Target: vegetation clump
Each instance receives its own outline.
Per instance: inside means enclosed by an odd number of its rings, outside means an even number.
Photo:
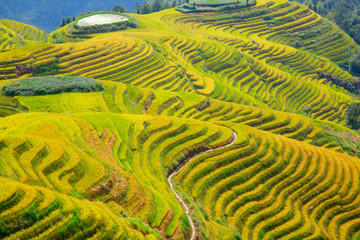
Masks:
[[[105,89],[101,83],[91,79],[83,77],[65,76],[47,76],[45,77],[27,78],[9,82],[2,86],[1,93],[6,96],[31,96],[42,95],[57,94],[67,92],[99,92]]]
[[[352,54],[350,59],[349,62],[349,70],[352,75],[356,76],[360,76],[360,49],[356,49]]]
[[[34,73],[35,76],[44,76],[56,74],[59,70],[60,66],[60,63],[58,59],[56,59],[47,63],[36,65],[36,69]]]
[[[114,12],[122,13],[124,13],[128,12],[128,9],[123,6],[119,5],[114,6],[112,9]]]
[[[346,111],[347,116],[346,119],[346,124],[353,129],[357,129],[356,130],[360,128],[360,102],[353,102],[348,108]]]

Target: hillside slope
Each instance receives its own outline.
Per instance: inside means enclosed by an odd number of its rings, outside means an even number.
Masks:
[[[64,0],[29,0],[25,1],[19,0],[14,0],[8,1],[4,0],[0,0],[0,18],[7,18],[33,25],[48,32],[54,31],[60,24],[63,17],[70,16],[75,16],[81,13],[86,13],[89,11],[98,11],[107,9],[110,10],[116,5],[121,5],[129,9],[133,9],[136,2],[128,0],[123,0],[119,1],[113,0],[104,1],[86,0],[78,0],[74,1]]]
[[[2,97],[0,103],[0,165],[0,238],[125,239],[192,239],[192,232],[201,239],[357,239],[360,235],[360,146],[360,134],[346,126],[346,109],[360,100],[352,91],[356,86],[353,77],[341,67],[358,46],[347,34],[303,5],[285,0],[257,0],[256,5],[227,11],[182,13],[172,9],[148,15],[132,15],[139,23],[141,28],[101,34],[73,34],[67,25],[49,36],[57,34],[68,42],[56,44],[42,42],[0,53],[0,78],[3,83],[20,78],[50,74],[90,77],[98,81],[105,87],[103,92],[67,93],[52,95]],[[172,179],[174,190],[169,186],[169,175],[179,171]],[[185,211],[175,193],[181,196],[186,206]]]

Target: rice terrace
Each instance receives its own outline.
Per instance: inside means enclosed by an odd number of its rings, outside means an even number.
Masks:
[[[286,0],[199,0],[181,1],[155,11],[158,0],[143,3],[139,12],[129,13],[110,11],[87,13],[77,17],[51,33],[47,33],[33,26],[7,19],[0,20],[0,239],[244,239],[314,239],[360,239],[360,80],[355,68],[360,65],[360,48],[356,41],[327,18],[321,16],[305,4]]]

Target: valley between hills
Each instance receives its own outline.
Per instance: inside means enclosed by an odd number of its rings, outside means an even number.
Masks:
[[[80,27],[77,20],[49,34],[32,26],[6,19],[0,19],[0,83],[2,87],[0,101],[0,239],[268,239],[360,239],[360,134],[357,128],[360,113],[359,80],[346,71],[351,55],[359,47],[354,40],[332,23],[301,4],[285,0],[215,1],[197,0],[181,7],[148,14],[123,14],[128,21],[104,26]]]

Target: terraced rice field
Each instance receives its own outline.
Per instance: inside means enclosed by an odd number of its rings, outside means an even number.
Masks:
[[[47,44],[44,36],[32,28],[1,19],[2,27],[27,37],[21,45],[34,44],[0,53],[0,79],[4,83],[10,80],[45,74],[52,69],[52,74],[90,77],[102,83],[105,90],[100,92],[8,97],[0,97],[0,239],[195,239],[356,239],[360,237],[360,164],[360,134],[346,126],[346,110],[350,104],[359,101],[358,97],[336,84],[354,80],[342,67],[349,59],[349,52],[359,47],[349,36],[305,6],[283,0],[258,0],[256,5],[240,10],[184,14],[172,9],[146,15],[132,15],[139,23],[139,29],[100,34],[76,35],[67,32],[67,26],[51,34]],[[69,41],[61,44],[51,44],[57,33]]]
[[[36,28],[36,27],[18,22],[7,19],[0,19],[0,51],[9,50],[18,47],[22,46],[31,45],[36,42],[43,42],[47,41],[47,36],[45,32]]]
[[[169,168],[184,150],[193,151],[205,144],[209,147],[219,145],[231,138],[231,131],[227,128],[211,124],[205,125],[201,122],[184,120],[167,117],[139,117],[106,113],[100,114],[76,114],[72,116],[57,114],[51,115],[34,113],[30,114],[16,115],[3,120],[2,125],[6,132],[2,132],[2,146],[1,155],[9,157],[1,160],[2,175],[12,178],[12,182],[2,176],[4,187],[13,186],[15,181],[18,185],[13,187],[18,194],[10,194],[1,201],[10,202],[2,205],[2,220],[8,225],[15,214],[19,213],[19,222],[29,206],[33,206],[36,216],[46,208],[51,206],[51,202],[44,204],[39,203],[49,200],[37,192],[44,188],[52,195],[58,193],[71,195],[75,193],[81,199],[100,199],[110,204],[102,206],[111,209],[111,204],[115,205],[115,210],[119,208],[123,209],[126,221],[130,221],[127,217],[134,217],[141,220],[169,236],[174,234],[184,214],[168,186],[163,168]],[[79,224],[89,231],[88,227],[95,227],[92,235],[101,230],[100,237],[115,231],[112,226],[105,225],[115,216],[107,216],[100,212],[83,212],[79,209]],[[76,205],[72,207],[59,203],[55,209],[68,208],[65,212],[70,212],[66,217],[57,216],[61,224],[66,225],[75,215],[70,213],[76,210]],[[22,194],[19,200],[11,200],[22,193],[20,185],[33,193],[28,197],[26,193]],[[9,233],[14,237],[21,233],[19,227],[10,227]],[[11,127],[13,121],[23,122],[28,128],[17,128]],[[66,237],[76,236],[76,230],[71,228],[63,233]],[[92,202],[86,200],[84,204],[93,205],[99,209],[102,205],[96,201]],[[72,197],[62,194],[63,201],[75,201]],[[189,149],[184,138],[193,143],[193,149]],[[105,218],[98,223],[89,220],[93,218]],[[125,221],[121,218],[116,217],[115,221]],[[85,208],[78,199],[79,207]],[[64,132],[65,127],[71,131]],[[104,225],[108,231],[104,231]],[[55,195],[53,202],[57,199]]]
[[[351,76],[336,65],[349,61],[349,56],[345,54],[329,53],[328,48],[335,48],[339,44],[343,44],[340,51],[346,54],[356,46],[352,39],[325,20],[319,17],[306,7],[283,1],[272,6],[271,2],[253,8],[260,13],[257,17],[245,18],[244,14],[235,12],[227,18],[218,13],[181,14],[169,9],[158,14],[138,16],[140,23],[155,24],[163,33],[153,35],[152,30],[141,36],[135,32],[101,35],[84,43],[47,46],[27,56],[18,58],[10,57],[12,63],[0,64],[0,78],[5,79],[17,78],[23,74],[16,69],[27,63],[36,68],[59,61],[58,74],[77,75],[90,77],[101,80],[110,80],[133,84],[138,86],[184,92],[194,92],[216,99],[296,113],[306,110],[310,117],[344,124],[344,111],[353,100],[344,90],[322,76],[331,76],[345,82],[350,81]],[[193,36],[181,35],[172,32],[165,35],[164,23],[175,30],[182,32],[192,32]],[[296,42],[302,48],[295,48],[282,41],[282,38]],[[321,27],[318,35],[310,36],[320,23]],[[327,35],[333,34],[344,36],[338,40]],[[262,19],[274,18],[275,23],[268,23]],[[312,18],[316,18],[316,24],[310,24]],[[326,48],[320,50],[319,45]]]

